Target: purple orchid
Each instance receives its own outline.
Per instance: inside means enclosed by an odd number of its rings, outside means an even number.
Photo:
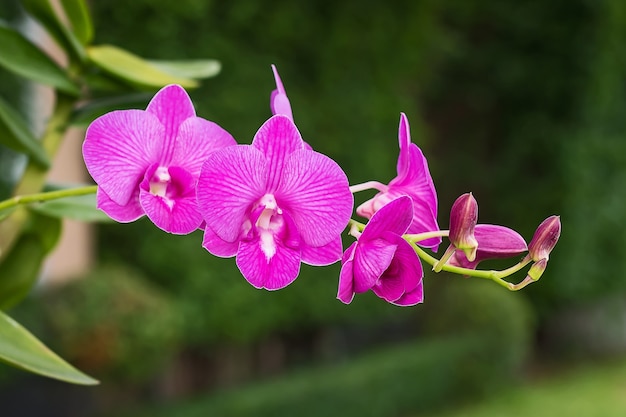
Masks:
[[[411,197],[413,204],[413,219],[406,233],[414,234],[439,230],[437,222],[437,196],[433,181],[429,171],[427,161],[419,147],[411,142],[408,119],[405,114],[401,113],[398,138],[400,150],[397,165],[397,175],[388,185],[376,184],[380,192],[357,208],[357,213],[361,216],[369,219],[379,210],[391,201],[403,195]],[[420,246],[431,248],[436,252],[442,238],[434,237],[419,242]]]
[[[349,221],[353,205],[353,200],[345,173],[334,161],[326,156],[306,148],[299,132],[291,119],[283,115],[272,116],[257,132],[251,144],[225,148],[212,153],[204,163],[198,183],[197,194],[199,206],[206,223],[203,245],[210,253],[222,257],[236,256],[236,263],[244,277],[255,287],[275,290],[285,287],[297,278],[301,262],[319,266],[334,263],[341,258],[341,233]]]
[[[449,259],[448,264],[470,269],[475,269],[480,262],[490,259],[495,259],[508,258],[520,255],[528,250],[525,240],[520,234],[513,230],[503,226],[487,224],[477,224],[474,229],[474,236],[478,244],[475,259],[470,262],[463,251],[456,251],[453,256]]]
[[[349,305],[356,293],[362,293],[371,289],[377,296],[395,305],[408,306],[423,302],[422,267],[419,259],[412,246],[401,236],[408,230],[413,218],[413,204],[410,197],[402,196],[385,205],[375,213],[358,238],[343,254],[337,299]]]
[[[110,112],[94,120],[88,128],[83,146],[83,155],[87,169],[98,185],[97,206],[113,219],[119,222],[132,222],[145,214],[158,227],[165,231],[176,234],[188,234],[199,228],[202,222],[202,217],[197,206],[195,188],[202,164],[209,154],[215,150],[237,144],[232,136],[215,123],[196,117],[193,105],[185,90],[177,85],[169,85],[160,90],[150,102],[146,110],[123,110]]]

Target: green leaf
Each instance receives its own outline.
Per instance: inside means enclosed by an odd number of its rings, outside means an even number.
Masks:
[[[29,14],[30,14],[41,23],[50,34],[64,50],[81,61],[85,61],[85,51],[81,43],[77,37],[63,22],[59,17],[51,0],[22,0],[22,3]],[[72,18],[68,14],[68,19]],[[74,15],[78,12],[73,11]]]
[[[87,55],[95,65],[114,76],[136,86],[154,88],[159,88],[169,84],[178,84],[185,88],[194,88],[199,85],[195,80],[188,78],[175,76],[168,73],[153,65],[148,61],[123,49],[109,45],[101,45],[87,48]]]
[[[66,362],[47,347],[27,330],[0,310],[0,360],[18,368],[44,376],[75,384],[88,385],[97,385],[98,381],[81,372]]]
[[[56,218],[46,216],[36,213],[29,213],[28,222],[23,233],[0,263],[0,309],[6,310],[17,304],[25,298],[36,283],[42,263],[47,255],[56,245],[61,233],[61,221]]]
[[[104,114],[115,110],[136,109],[145,109],[153,94],[147,93],[135,93],[125,95],[108,97],[92,100],[77,109],[72,116],[70,122],[72,125],[85,127],[98,117]]]
[[[28,295],[38,279],[41,264],[45,257],[45,251],[44,246],[40,239],[33,235],[24,235],[19,238],[12,248],[10,253],[5,257],[0,265],[0,309],[7,310],[20,302]]]
[[[92,41],[94,32],[91,17],[85,1],[83,0],[61,0],[64,10],[72,28],[73,32],[80,42],[85,45]]]
[[[175,76],[185,77],[195,79],[202,79],[216,76],[221,70],[221,65],[220,61],[207,59],[205,60],[166,61],[154,60],[150,60],[149,62],[160,69]]]
[[[48,168],[50,164],[47,154],[37,139],[28,128],[27,124],[13,108],[0,97],[0,144],[19,152],[25,153],[44,168]]]
[[[35,212],[59,219],[67,218],[75,220],[90,222],[111,222],[112,220],[103,212],[96,208],[96,194],[70,197],[53,200],[31,205],[30,208]]]
[[[17,207],[11,207],[6,209],[0,210],[0,222],[9,216],[16,208]]]
[[[50,85],[60,90],[73,95],[79,95],[79,90],[76,85],[72,82],[63,69],[55,63],[43,52],[18,32],[0,21],[0,62],[0,66],[16,74],[40,83]]]

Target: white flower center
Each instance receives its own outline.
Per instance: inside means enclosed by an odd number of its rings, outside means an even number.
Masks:
[[[168,186],[172,180],[167,167],[158,167],[154,173],[149,183],[150,187],[150,193],[157,196],[164,197],[166,196]]]

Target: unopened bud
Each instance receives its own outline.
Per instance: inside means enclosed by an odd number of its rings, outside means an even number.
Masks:
[[[465,254],[467,259],[471,262],[475,260],[478,243],[474,235],[474,230],[477,222],[478,210],[477,202],[471,193],[466,193],[457,198],[451,208],[449,237],[451,244],[458,249],[462,250]]]
[[[538,227],[528,247],[530,257],[533,261],[538,262],[543,259],[548,260],[550,252],[552,251],[559,239],[561,231],[560,216],[553,215],[544,220]]]

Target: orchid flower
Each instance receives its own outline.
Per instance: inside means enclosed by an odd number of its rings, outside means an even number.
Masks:
[[[123,110],[110,112],[94,120],[88,128],[83,146],[83,155],[87,169],[98,185],[96,206],[117,222],[132,222],[145,214],[158,228],[174,234],[188,234],[199,228],[202,222],[202,217],[197,206],[195,188],[203,161],[212,151],[236,144],[232,136],[217,124],[197,117],[192,102],[184,89],[177,85],[170,85],[161,89],[150,102],[146,110]]]
[[[429,171],[427,161],[419,147],[411,142],[408,119],[405,114],[401,113],[398,138],[400,150],[397,165],[397,176],[387,185],[376,182],[366,183],[379,190],[380,192],[357,208],[357,214],[368,219],[389,202],[403,195],[411,197],[413,205],[413,219],[406,233],[415,234],[440,230],[437,223],[437,197],[435,187]],[[440,236],[419,241],[420,246],[430,248],[436,251],[441,241]],[[350,188],[354,191],[361,190],[360,186]]]
[[[492,259],[510,258],[521,254],[527,251],[527,246],[524,238],[515,231],[509,228],[503,226],[487,224],[477,224],[474,229],[474,236],[478,244],[474,261],[470,262],[463,251],[456,251],[452,257],[447,261],[451,265],[471,269],[475,269],[479,263],[485,260]]]
[[[353,200],[345,173],[333,160],[324,155],[305,148],[300,134],[292,120],[283,115],[275,115],[264,123],[256,133],[251,145],[240,145],[219,150],[209,155],[202,168],[197,189],[198,203],[206,224],[203,246],[212,254],[222,257],[236,256],[236,263],[244,277],[255,287],[275,290],[285,287],[295,280],[302,262],[312,265],[328,265],[341,259],[341,233],[349,221],[353,206]]]
[[[413,204],[410,197],[402,196],[385,205],[374,214],[358,238],[343,254],[337,299],[349,305],[356,293],[362,293],[371,289],[377,296],[395,305],[408,306],[423,302],[422,268],[419,258],[412,247],[402,236],[408,229],[413,218]]]

